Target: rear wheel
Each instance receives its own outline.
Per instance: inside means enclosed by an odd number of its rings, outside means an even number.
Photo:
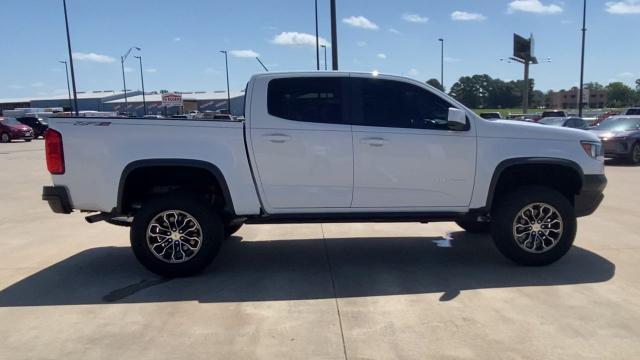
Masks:
[[[159,197],[148,201],[136,215],[131,226],[130,235],[131,245],[137,259],[149,270],[164,277],[179,277],[195,275],[203,270],[213,261],[219,250],[224,234],[224,228],[218,215],[209,207],[196,199],[183,194],[176,194]]]
[[[488,222],[483,222],[464,220],[460,220],[455,223],[469,233],[486,233],[490,232],[491,224]]]
[[[491,232],[495,243],[498,249],[504,256],[521,265],[537,266],[550,264],[561,258],[572,246],[576,232],[576,218],[574,208],[566,197],[554,189],[538,186],[529,186],[517,189],[504,197],[497,203],[492,216]]]
[[[0,134],[0,142],[2,143],[6,143],[10,142],[10,138],[8,133],[4,133]]]

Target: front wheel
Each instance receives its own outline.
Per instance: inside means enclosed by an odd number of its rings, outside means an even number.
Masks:
[[[8,133],[4,133],[0,134],[0,142],[3,143],[7,143],[11,141],[10,137]]]
[[[496,246],[503,255],[515,262],[522,265],[537,266],[546,265],[556,261],[566,254],[572,245],[576,234],[576,218],[574,208],[566,197],[554,189],[540,186],[528,186],[517,189],[504,197],[497,203],[492,215],[492,222],[491,231]]]
[[[137,259],[149,270],[164,277],[181,277],[194,275],[202,271],[213,261],[219,250],[224,234],[224,228],[218,215],[207,205],[186,194],[175,194],[155,198],[146,203],[136,215],[131,226],[130,233],[131,246]]]

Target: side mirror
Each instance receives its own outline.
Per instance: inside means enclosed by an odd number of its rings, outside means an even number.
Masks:
[[[448,118],[447,120],[449,129],[458,131],[466,129],[467,125],[467,121],[465,112],[456,108],[449,108],[448,114]]]

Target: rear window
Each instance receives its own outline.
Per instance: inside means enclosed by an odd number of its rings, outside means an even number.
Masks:
[[[640,115],[640,108],[632,108],[627,110],[626,115]]]
[[[296,78],[287,78],[271,80],[268,85],[267,106],[270,115],[284,119],[297,121],[341,124],[345,123],[344,114],[344,91],[346,79],[335,77],[300,77]]]
[[[547,112],[543,112],[542,116],[543,118],[548,117],[564,117],[565,115],[566,114],[562,111],[549,111]]]

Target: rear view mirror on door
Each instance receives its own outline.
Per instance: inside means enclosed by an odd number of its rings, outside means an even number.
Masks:
[[[467,123],[466,116],[465,112],[456,108],[449,108],[448,115],[448,125],[449,129],[458,131],[467,129]]]

